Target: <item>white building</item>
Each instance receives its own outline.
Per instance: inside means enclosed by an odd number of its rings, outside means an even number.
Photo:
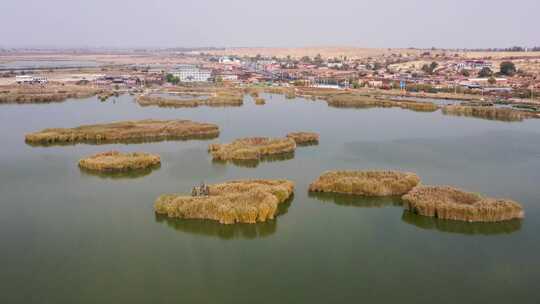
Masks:
[[[16,79],[16,83],[21,84],[32,84],[34,83],[43,84],[47,83],[47,78],[42,76],[23,75],[19,75],[15,77]]]
[[[467,69],[468,70],[480,70],[484,68],[488,68],[492,69],[493,64],[490,62],[482,60],[467,60],[457,64],[456,67],[459,70]]]
[[[178,68],[174,70],[171,73],[173,76],[179,78],[180,82],[207,82],[210,80],[212,72],[209,70],[200,69],[195,66],[189,65],[184,65],[176,67]]]
[[[224,56],[219,58],[219,63],[224,64],[239,64],[241,63],[240,60],[226,56]]]
[[[216,79],[221,79],[223,81],[237,81],[238,79],[238,75],[230,73],[223,73],[216,76]]]

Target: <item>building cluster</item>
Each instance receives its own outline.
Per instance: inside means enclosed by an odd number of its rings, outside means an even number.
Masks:
[[[496,61],[489,58],[468,59],[457,54],[414,53],[386,54],[374,57],[354,59],[343,56],[336,58],[325,58],[321,56],[296,58],[286,57],[242,56],[219,56],[201,53],[175,55],[175,61],[141,65],[131,65],[107,71],[103,73],[73,75],[68,79],[59,80],[65,82],[89,83],[100,86],[131,88],[144,86],[185,83],[217,83],[291,85],[325,88],[357,88],[398,89],[412,91],[438,91],[477,90],[499,92],[508,92],[530,88],[540,88],[540,81],[534,74],[516,73],[510,75],[499,73],[500,60]],[[16,78],[17,83],[47,83],[47,78],[41,76],[19,75]]]

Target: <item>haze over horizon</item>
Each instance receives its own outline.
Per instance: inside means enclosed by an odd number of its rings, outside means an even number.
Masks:
[[[507,47],[515,45],[530,46],[540,45],[540,20],[537,16],[540,6],[539,0],[515,0],[510,7],[507,1],[498,0],[488,1],[443,0],[439,1],[417,0],[403,1],[391,0],[378,2],[345,0],[326,2],[274,0],[270,2],[239,0],[225,3],[217,0],[201,0],[196,2],[182,3],[172,0],[161,0],[150,2],[139,0],[120,0],[116,1],[96,0],[89,2],[62,0],[39,1],[35,0],[20,1],[5,0],[0,3],[0,47],[104,47],[119,48],[142,47],[281,47],[340,46],[404,48],[408,47],[473,48]]]

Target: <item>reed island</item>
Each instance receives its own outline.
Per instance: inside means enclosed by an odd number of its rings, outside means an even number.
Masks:
[[[446,115],[469,117],[481,118],[482,119],[502,121],[513,122],[517,122],[522,121],[532,115],[510,108],[498,108],[491,106],[473,106],[453,105],[442,107],[442,113]]]
[[[205,91],[168,92],[164,94],[158,95],[147,94],[138,96],[136,99],[139,105],[144,106],[156,106],[160,107],[185,108],[204,106],[214,107],[241,106],[243,105],[243,92],[235,89],[227,89],[229,90]]]
[[[329,171],[322,175],[309,186],[309,191],[314,192],[322,192],[339,193],[366,196],[400,196],[410,191],[420,183],[420,179],[415,173],[392,171]]]
[[[115,122],[106,124],[86,125],[73,128],[59,128],[45,129],[39,132],[27,134],[25,137],[26,142],[33,145],[69,144],[84,143],[104,144],[114,142],[140,142],[149,141],[195,139],[216,138],[219,134],[219,127],[214,124],[196,122],[188,120],[153,120],[148,120]]]
[[[295,140],[288,138],[251,137],[239,139],[227,144],[212,144],[209,146],[209,150],[214,160],[223,161],[246,160],[259,160],[267,156],[274,156],[284,154],[293,153],[296,148]]]
[[[68,99],[77,99],[90,97],[107,91],[109,90],[99,89],[91,87],[75,85],[54,85],[44,86],[22,85],[13,85],[11,86],[5,86],[0,89],[0,104],[6,103],[10,104],[13,103],[20,104],[43,103],[62,102]]]
[[[419,186],[402,197],[406,209],[419,215],[435,217],[442,219],[471,222],[497,222],[524,218],[524,213],[522,206],[513,200],[484,197],[478,194],[464,191],[456,188],[445,186]]]
[[[139,152],[131,153],[123,153],[116,151],[110,151],[106,152],[100,153],[81,159],[78,163],[79,167],[84,170],[110,173],[117,172],[123,172],[127,171],[149,169],[159,167],[161,163],[160,156],[156,154],[144,153]]]
[[[284,203],[294,194],[294,183],[287,180],[238,180],[212,185],[198,187],[194,188],[191,195],[173,194],[165,194],[157,198],[154,205],[155,212],[172,218],[191,219],[204,219],[217,221],[222,224],[249,223],[265,222],[274,218],[278,209],[278,205]]]
[[[318,134],[314,132],[293,132],[287,134],[286,137],[292,139],[296,142],[296,144],[300,146],[309,145],[315,145],[319,143],[320,138],[319,134]]]
[[[420,112],[433,112],[438,110],[438,106],[431,102],[402,101],[398,101],[385,98],[350,94],[339,94],[335,95],[329,95],[321,97],[330,107],[347,108],[391,108],[395,107]]]

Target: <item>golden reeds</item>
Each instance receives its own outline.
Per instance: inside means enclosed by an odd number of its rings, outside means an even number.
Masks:
[[[115,172],[146,169],[159,166],[161,162],[159,155],[146,153],[123,153],[116,151],[109,151],[107,152],[100,153],[81,159],[78,164],[80,167],[86,170],[104,172]]]
[[[219,127],[214,124],[194,122],[187,120],[142,120],[138,121],[124,121],[105,124],[85,125],[74,128],[63,128],[45,129],[39,132],[26,134],[25,139],[27,143],[34,145],[68,144],[85,143],[93,143],[97,144],[117,142],[154,141],[180,139],[197,139],[214,138],[219,135]]]
[[[309,145],[318,144],[320,138],[319,134],[312,132],[294,132],[287,134],[287,138],[293,139],[296,143],[298,145]]]
[[[420,179],[415,173],[392,171],[329,171],[322,175],[309,186],[309,191],[318,192],[328,192],[350,194],[366,196],[391,196],[402,195],[408,192],[420,183]]]
[[[209,152],[211,153],[214,160],[258,160],[266,156],[289,153],[294,152],[296,148],[296,144],[294,140],[287,138],[277,138],[255,137],[247,138],[238,139],[228,144],[211,144],[209,147]]]
[[[422,112],[433,112],[438,110],[438,106],[431,102],[400,101],[377,98],[362,95],[342,94],[335,95],[326,95],[324,98],[329,106],[333,107],[350,108],[372,108],[377,107],[386,108],[399,107],[399,108]]]
[[[10,87],[10,89],[0,93],[0,103],[18,103],[22,104],[29,103],[42,103],[59,102],[74,98],[85,98],[93,96],[101,92],[101,90],[89,87],[81,86],[69,86],[24,86]]]
[[[378,99],[367,96],[353,95],[343,95],[327,96],[326,100],[328,105],[332,107],[355,108],[361,108],[384,107],[392,107],[396,106],[396,102],[388,100]]]
[[[266,104],[266,102],[264,98],[260,97],[259,97],[255,99],[255,104],[258,105],[262,105]]]
[[[519,111],[514,110],[510,108],[499,108],[493,107],[473,106],[449,105],[442,108],[442,113],[446,115],[473,117],[491,120],[495,120],[511,122],[516,121],[521,121],[525,118],[523,113]]]
[[[405,203],[405,207],[412,212],[417,214],[445,219],[472,222],[495,222],[523,218],[524,212],[520,204],[512,200],[483,197],[477,194],[463,191],[452,187],[444,186],[418,186],[402,197]]]
[[[278,209],[278,205],[286,201],[294,193],[294,183],[286,180],[240,180],[209,186],[209,196],[192,196],[172,194],[168,194],[158,197],[155,203],[154,207],[156,214],[165,214],[169,217],[187,219],[206,219],[218,221],[222,224],[249,223],[263,222],[273,219]]]
[[[419,112],[433,112],[438,110],[439,108],[437,105],[431,102],[425,102],[405,101],[398,101],[400,102],[396,102],[396,106],[401,108]]]
[[[177,108],[184,107],[194,107],[205,106],[214,107],[237,106],[243,105],[243,92],[236,90],[220,90],[222,91],[209,92],[210,97],[203,99],[199,99],[195,98],[191,99],[180,99],[172,97],[165,97],[146,95],[138,96],[136,99],[140,106],[146,106],[171,107]],[[188,94],[193,96],[193,92]],[[202,94],[206,92],[198,92]]]

